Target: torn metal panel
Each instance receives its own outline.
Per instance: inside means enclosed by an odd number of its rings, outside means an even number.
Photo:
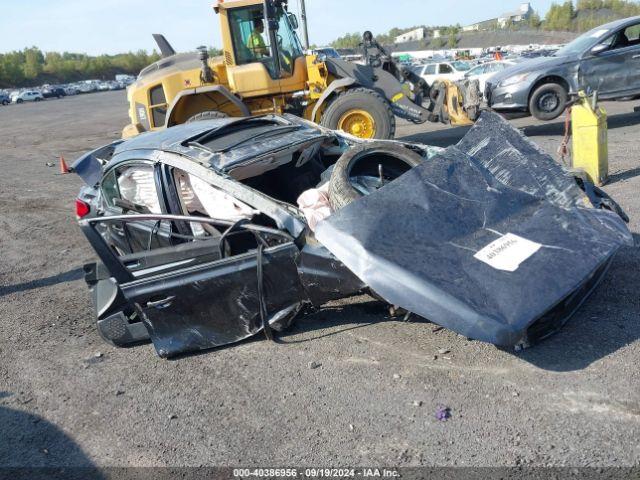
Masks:
[[[585,195],[569,186],[571,179],[539,150],[535,149],[516,131],[492,115],[483,114],[483,118],[459,146],[449,148],[381,189],[346,206],[318,225],[316,237],[365,283],[386,300],[471,338],[506,346],[528,342],[528,328],[562,302],[571,298],[578,306],[592,289],[583,288],[579,299],[572,297],[583,286],[597,283],[606,266],[620,246],[631,242],[631,236],[623,221],[612,212],[579,206]],[[492,255],[522,256],[519,245],[509,241],[509,233],[541,246],[522,257],[513,272],[498,268],[476,258],[477,254],[495,241],[499,243]],[[565,319],[573,312],[565,309],[559,316]]]
[[[256,254],[248,254],[231,258],[227,261],[168,273],[161,278],[141,279],[121,286],[124,295],[131,302],[137,304],[143,315],[143,320],[159,356],[167,357],[233,343],[246,339],[262,331],[262,324],[260,320]],[[299,310],[306,297],[298,278],[295,262],[298,250],[293,243],[265,250],[263,268],[265,297],[270,326],[277,329],[279,324],[288,323]]]
[[[329,301],[342,298],[362,292],[368,287],[331,253],[314,239],[310,237],[302,249],[298,259],[298,269],[301,281],[312,304],[317,307]]]
[[[469,156],[470,160],[487,169],[495,179],[504,185],[548,201],[561,208],[587,210],[591,218],[598,218],[598,222],[615,230],[628,244],[632,244],[632,238],[627,226],[618,220],[622,219],[628,222],[626,215],[618,205],[604,192],[583,179],[578,183],[573,172],[568,172],[549,155],[501,116],[490,112],[484,112],[478,121],[461,140],[456,146]],[[610,215],[611,211],[615,211],[618,215]]]
[[[486,111],[457,145],[460,150],[468,155],[472,161],[487,169],[495,179],[506,186],[517,189],[540,198],[544,198],[561,207],[568,208],[588,205],[585,194],[578,186],[574,179],[551,157],[500,116]]]

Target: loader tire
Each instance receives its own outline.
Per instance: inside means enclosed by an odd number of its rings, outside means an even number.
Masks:
[[[352,175],[360,175],[374,177],[378,177],[379,165],[382,165],[385,181],[391,181],[423,162],[423,157],[402,145],[398,144],[382,142],[371,142],[354,147],[342,155],[335,164],[329,184],[329,201],[333,210],[337,210],[362,197],[363,193],[354,187],[352,183]]]
[[[320,123],[321,125],[334,130],[343,130],[360,138],[393,139],[395,134],[395,117],[387,100],[373,90],[362,88],[356,88],[344,91],[333,99],[323,112]]]
[[[194,115],[187,120],[186,123],[190,123],[200,121],[215,119],[227,118],[228,116],[226,113],[218,111],[205,111]]]

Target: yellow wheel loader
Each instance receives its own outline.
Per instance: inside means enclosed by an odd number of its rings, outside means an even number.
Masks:
[[[122,137],[127,138],[143,132],[199,120],[229,116],[248,116],[269,113],[291,113],[333,129],[339,129],[361,138],[391,139],[395,134],[395,116],[417,123],[428,121],[459,125],[472,123],[478,115],[481,96],[476,82],[440,82],[429,87],[419,76],[395,63],[392,58],[375,40],[369,31],[364,33],[362,45],[363,64],[350,63],[341,59],[305,54],[296,32],[298,25],[297,16],[287,11],[287,0],[220,0],[214,8],[220,19],[223,49],[223,57],[210,58],[204,46],[196,52],[177,54],[163,35],[154,35],[164,58],[141,71],[136,82],[128,88],[129,112],[131,123],[124,128]]]

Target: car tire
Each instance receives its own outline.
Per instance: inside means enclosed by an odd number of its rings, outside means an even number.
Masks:
[[[336,211],[363,196],[361,192],[354,187],[351,181],[351,175],[355,171],[372,176],[377,176],[378,166],[383,164],[383,170],[386,174],[385,178],[392,180],[400,176],[407,171],[423,162],[423,157],[402,145],[398,144],[382,142],[372,142],[357,146],[344,153],[335,164],[329,183],[328,193],[330,205]]]
[[[350,133],[363,138],[390,139],[394,138],[396,126],[395,117],[387,100],[373,90],[362,88],[354,88],[341,93],[331,101],[322,114],[320,124],[325,127],[335,130],[341,130],[341,125],[348,121],[350,114],[354,119],[354,123],[358,123],[357,115],[363,116],[365,127],[360,126],[365,133],[361,136],[354,132],[355,126]],[[372,118],[373,122],[373,130],[367,135],[366,126]]]
[[[187,120],[186,123],[190,123],[200,121],[215,119],[228,118],[228,114],[218,111],[206,111],[194,115]]]
[[[7,105],[11,102],[8,102],[10,101],[4,100],[2,101],[2,105],[6,106]]]
[[[568,96],[566,89],[562,85],[555,83],[546,83],[535,89],[532,94],[529,101],[529,111],[536,119],[545,121],[552,120],[560,116],[564,111],[566,107]]]
[[[42,99],[38,97],[36,97],[34,101],[37,102],[41,101]]]
[[[17,99],[16,102],[17,104],[21,104],[25,102],[24,101],[23,99]]]

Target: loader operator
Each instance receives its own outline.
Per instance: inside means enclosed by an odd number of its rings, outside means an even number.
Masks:
[[[262,19],[255,19],[254,22],[254,28],[247,40],[247,48],[251,51],[255,58],[261,58],[269,56],[269,51],[265,43],[264,39],[262,35],[264,31],[264,24]]]

